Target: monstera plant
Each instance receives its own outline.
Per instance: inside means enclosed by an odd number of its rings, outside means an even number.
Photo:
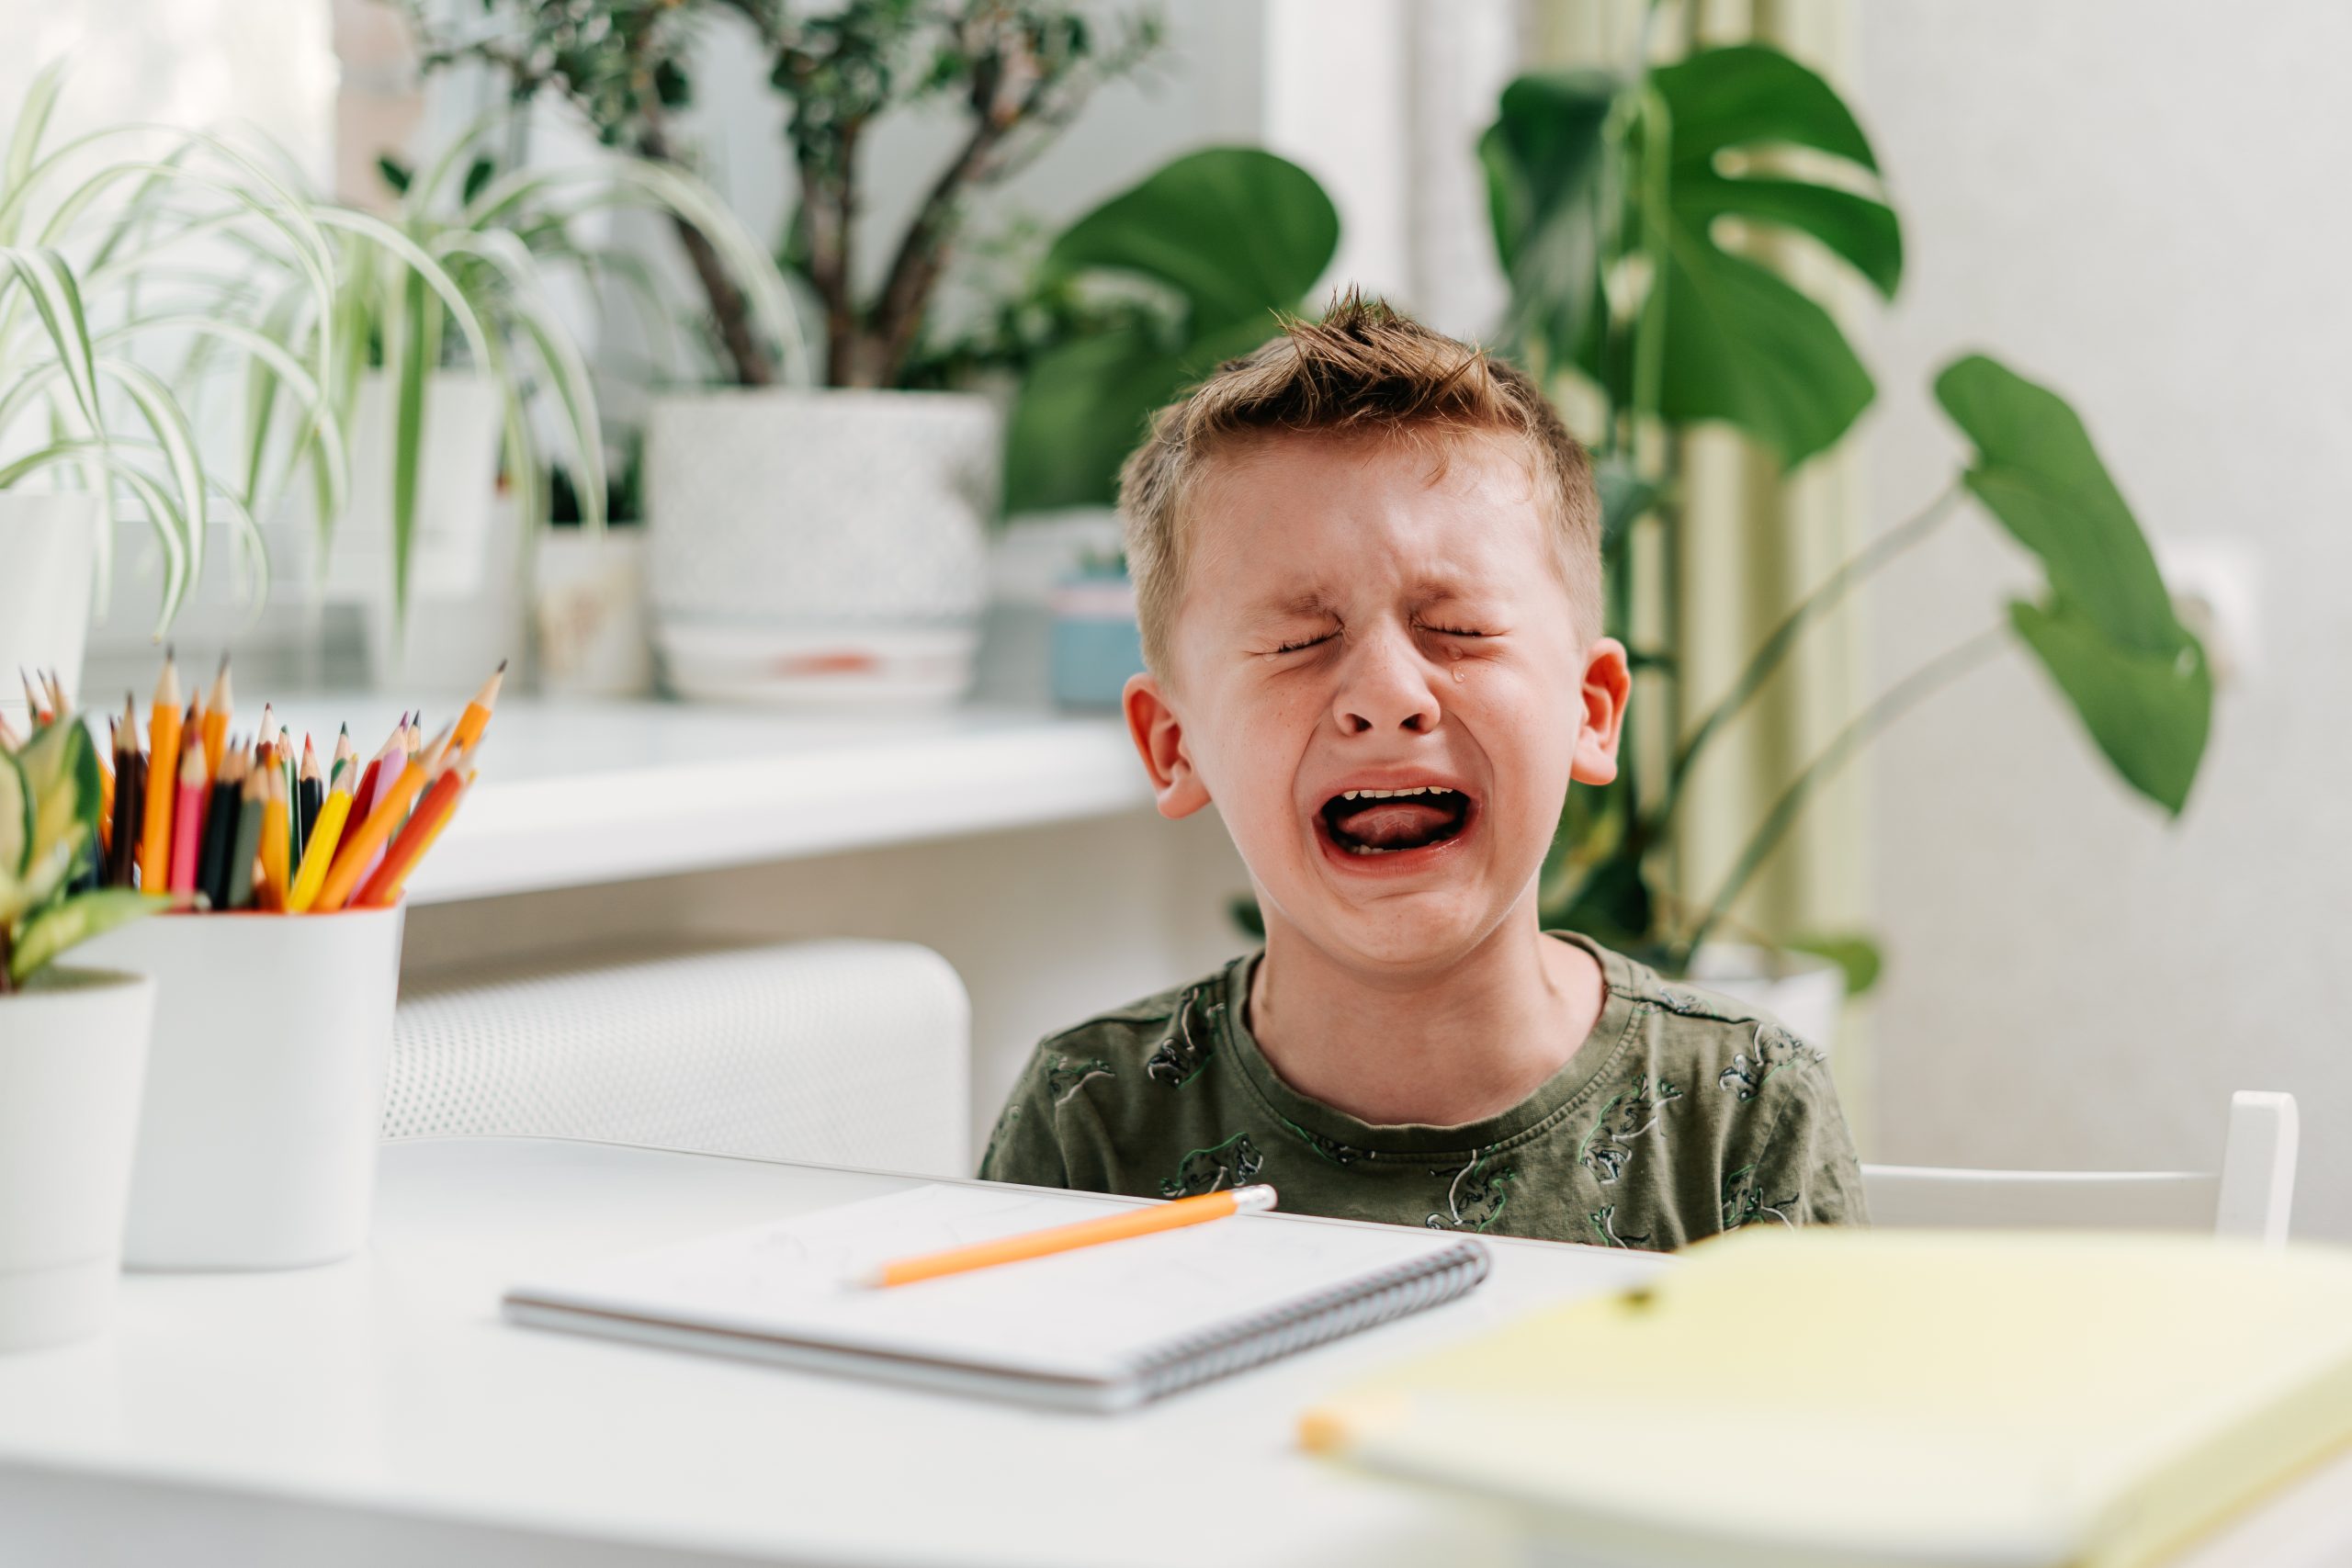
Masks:
[[[1297,312],[1337,250],[1340,227],[1336,209],[1316,180],[1299,166],[1261,149],[1212,148],[1179,158],[1083,216],[1054,240],[1028,288],[1007,313],[995,359],[1020,375],[1019,392],[1009,422],[1005,477],[1008,511],[1112,503],[1121,462],[1141,439],[1148,415],[1221,361],[1258,346],[1277,330],[1279,314]]]
[[[1823,779],[1894,719],[1964,671],[2011,646],[2036,660],[2127,786],[2176,817],[2185,806],[2207,741],[2212,682],[2202,648],[2176,615],[2143,534],[2076,415],[2063,398],[1988,356],[1958,356],[1934,378],[1933,397],[1972,449],[1965,465],[1930,502],[1838,568],[1763,640],[1724,697],[1679,726],[1662,777],[1628,763],[1609,789],[1575,792],[1542,887],[1545,918],[1681,961],[1716,928]],[[1673,649],[1643,645],[1634,624],[1637,527],[1677,540],[1684,498],[1683,431],[1704,423],[1735,427],[1792,470],[1841,441],[1876,394],[1872,379],[1829,310],[1761,259],[1774,235],[1803,234],[1883,297],[1893,299],[1903,278],[1903,237],[1866,134],[1832,86],[1796,61],[1768,47],[1701,50],[1676,62],[1623,74],[1585,71],[1525,76],[1510,85],[1481,147],[1498,253],[1510,282],[1508,347],[1586,419],[1600,485],[1610,626],[1676,702]],[[2040,593],[2010,603],[1997,624],[1897,681],[1839,732],[1768,808],[1720,886],[1670,898],[1660,868],[1694,766],[1823,614],[1884,566],[1968,510],[1985,516],[2040,562]],[[1868,942],[1854,938],[1818,942],[1860,980],[1876,968]]]

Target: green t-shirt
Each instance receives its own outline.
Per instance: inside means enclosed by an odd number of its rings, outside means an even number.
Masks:
[[[1659,976],[1579,936],[1562,935],[1595,953],[1608,990],[1598,1023],[1570,1059],[1524,1102],[1494,1118],[1462,1126],[1372,1125],[1298,1093],[1278,1078],[1243,1021],[1255,953],[1237,960],[1213,976],[1100,1016],[1043,1042],[1007,1100],[979,1168],[983,1179],[1167,1199],[1260,1180],[1278,1187],[1286,1212],[1662,1250],[1760,1220],[1792,1224],[1866,1221],[1856,1156],[1822,1054],[1753,1007]]]

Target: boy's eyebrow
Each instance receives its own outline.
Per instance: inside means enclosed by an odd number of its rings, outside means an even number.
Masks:
[[[1328,594],[1320,588],[1285,593],[1270,594],[1251,602],[1247,608],[1252,616],[1308,616],[1330,613],[1330,602]]]

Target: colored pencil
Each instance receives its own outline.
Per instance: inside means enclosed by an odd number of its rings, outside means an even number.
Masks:
[[[171,832],[174,803],[169,780],[180,751],[181,706],[176,670],[169,647],[151,705],[148,753],[150,787],[146,790],[139,868],[141,886],[152,891],[164,891],[169,880]]]
[[[1221,1219],[1232,1214],[1262,1212],[1275,1208],[1277,1196],[1272,1186],[1250,1185],[1223,1191],[1202,1194],[1091,1220],[1042,1229],[967,1246],[888,1261],[858,1278],[857,1282],[876,1287],[897,1286]]]
[[[119,730],[118,721],[108,716],[108,745],[99,755],[100,772],[100,807],[98,820],[100,864],[110,866],[113,840],[113,824],[117,768],[114,759],[119,752]]]
[[[328,792],[304,849],[296,878],[287,898],[287,912],[300,915],[311,910],[334,859],[334,852],[350,813],[353,799],[349,787],[348,761],[338,764],[336,785]]]
[[[478,743],[493,710],[508,663],[503,659],[497,668],[463,710],[452,737],[452,748],[462,750],[471,749]]]
[[[376,858],[421,792],[429,773],[438,764],[452,730],[445,728],[421,756],[412,757],[356,831],[349,833],[322,889],[316,908],[323,913],[342,909],[376,863]]]
[[[261,868],[256,888],[257,904],[266,910],[282,911],[288,886],[288,818],[289,802],[282,769],[273,764],[268,771],[259,851]]]
[[[204,819],[208,795],[200,733],[188,733],[184,742],[179,765],[168,886],[175,895],[194,891],[203,850]]]
[[[452,810],[466,781],[466,754],[457,751],[453,741],[432,770],[424,793],[353,900],[353,907],[384,907],[392,901],[409,872]]]
[[[227,907],[233,909],[248,908],[254,904],[254,880],[265,812],[267,771],[258,755],[249,758],[241,787],[237,831],[232,845],[229,867]]]
[[[44,694],[37,686],[31,676],[19,665],[18,674],[25,694],[31,727],[36,729],[46,727],[52,719],[52,712]]]
[[[210,786],[203,857],[199,865],[198,886],[214,908],[227,908],[230,864],[240,823],[242,785],[247,760],[242,748],[229,749],[224,736],[224,757]]]
[[[408,875],[422,860],[432,852],[439,838],[462,805],[478,774],[476,770],[469,768],[465,771],[461,783],[448,807],[433,821],[413,854],[408,857],[407,866],[380,891],[379,902],[382,907],[389,907],[398,902],[404,889]]]
[[[311,736],[305,733],[295,802],[297,819],[291,863],[298,874],[322,807],[326,787]]]
[[[135,885],[143,813],[147,760],[142,753],[127,751],[119,767],[116,801],[115,829],[108,880],[113,886],[128,888]]]
[[[230,655],[224,650],[205,709],[203,734],[208,777],[217,779],[222,764],[233,701],[230,672]]]

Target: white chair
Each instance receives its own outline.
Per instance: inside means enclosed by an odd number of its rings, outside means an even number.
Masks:
[[[2288,1237],[2298,1148],[2298,1116],[2291,1094],[2242,1090],[2233,1095],[2221,1173],[1989,1170],[1864,1165],[1860,1171],[1873,1224],[1885,1227],[2079,1228],[2196,1230],[2282,1246]]]
[[[396,1013],[384,1132],[387,1139],[457,1134],[534,1134],[586,1138],[701,1152],[960,1176],[970,1174],[968,998],[953,966],[932,950],[900,942],[821,941],[666,954],[581,955],[461,973],[404,986]]]

